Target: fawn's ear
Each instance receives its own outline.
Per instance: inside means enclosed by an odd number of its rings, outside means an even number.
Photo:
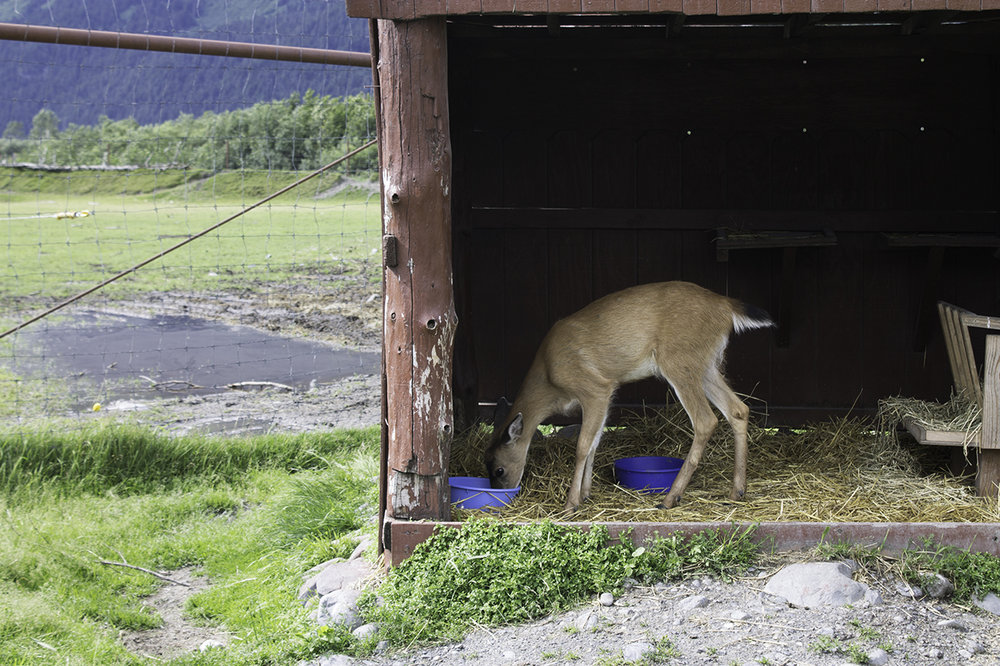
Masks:
[[[513,403],[508,402],[505,396],[500,397],[495,406],[493,416],[493,423],[494,429],[501,426],[505,423]]]
[[[507,441],[512,442],[520,438],[523,432],[523,414],[519,412],[509,425],[507,431],[508,436]]]

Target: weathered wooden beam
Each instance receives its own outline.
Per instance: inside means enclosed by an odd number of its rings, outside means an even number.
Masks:
[[[982,415],[976,484],[977,494],[986,497],[996,497],[1000,489],[1000,335],[986,335],[984,367],[983,371],[984,377]]]
[[[443,17],[410,21],[378,21],[379,117],[384,236],[394,238],[394,265],[384,267],[384,324],[383,353],[386,381],[386,420],[387,440],[386,519],[448,519],[450,506],[446,471],[453,431],[451,372],[453,340],[457,319],[454,306],[451,251],[451,148],[448,113],[446,28]]]
[[[388,441],[387,388],[384,352],[381,356],[380,462],[379,467],[378,498],[378,515],[380,519],[387,514],[386,507],[388,475]],[[369,19],[369,33],[372,62],[372,78],[374,106],[377,111],[381,109],[380,83],[378,69],[378,20]],[[382,136],[384,131],[381,115],[376,112],[376,133],[379,140],[378,146],[379,164],[382,164]],[[383,530],[378,531],[378,553],[382,553],[387,549],[383,537]],[[384,219],[385,204],[383,192],[380,198],[380,216]],[[385,280],[382,282],[382,303],[386,303],[385,292]],[[383,323],[383,342],[384,340],[384,321]]]

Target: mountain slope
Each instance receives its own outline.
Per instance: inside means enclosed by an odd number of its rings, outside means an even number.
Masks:
[[[163,122],[184,112],[194,114],[238,108],[312,89],[321,94],[339,96],[359,92],[371,83],[371,73],[366,68],[131,51],[113,49],[0,41],[0,83],[4,91],[0,105],[0,131],[13,119],[30,129],[32,117],[43,107],[55,112],[61,123],[93,124],[103,115],[114,120],[131,117],[141,124]],[[344,0],[0,0],[0,21],[30,24],[360,51],[368,52],[368,25],[366,20],[347,18]]]

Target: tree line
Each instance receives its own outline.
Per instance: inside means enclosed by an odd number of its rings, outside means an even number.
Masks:
[[[374,99],[366,94],[338,97],[317,94],[310,89],[304,95],[294,94],[285,99],[255,104],[251,107],[218,113],[206,112],[198,116],[184,113],[172,120],[157,124],[141,125],[133,119],[112,120],[103,115],[95,125],[67,124],[64,130],[56,113],[48,109],[37,111],[28,129],[20,121],[10,121],[0,137],[0,163],[29,163],[60,167],[101,166],[178,167],[217,170],[241,169],[308,170],[322,166],[375,136]],[[358,169],[374,168],[377,162],[375,151],[367,151],[351,164]]]

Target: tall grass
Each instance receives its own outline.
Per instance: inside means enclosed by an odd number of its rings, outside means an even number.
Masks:
[[[233,481],[253,469],[270,468],[291,471],[328,467],[330,459],[362,448],[372,435],[370,430],[346,430],[333,433],[304,435],[276,434],[261,437],[222,439],[205,436],[173,437],[161,432],[135,426],[115,424],[90,424],[73,431],[14,430],[0,433],[0,493],[13,496],[43,485],[69,493],[96,492],[134,493],[147,491],[160,486],[167,488],[195,477],[202,482]]]

